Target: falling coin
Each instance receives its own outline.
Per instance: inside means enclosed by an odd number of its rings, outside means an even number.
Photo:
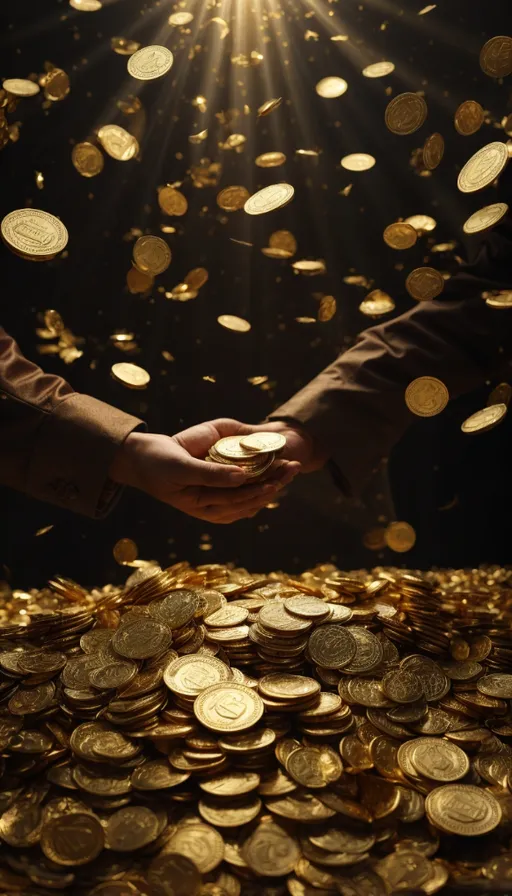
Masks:
[[[278,98],[273,98],[267,101],[260,106],[257,113],[259,118],[265,116],[269,114],[280,106],[282,102],[282,97]]]
[[[168,268],[171,261],[171,251],[167,244],[162,238],[148,235],[139,237],[134,246],[133,253],[133,257],[134,263],[139,270],[152,276],[156,276],[162,273]]]
[[[473,100],[469,100],[462,103],[455,112],[454,121],[455,127],[458,133],[463,136],[469,136],[477,132],[483,124],[484,118],[484,111],[481,105],[477,102]]]
[[[84,177],[90,178],[100,174],[104,167],[104,158],[98,147],[89,142],[82,142],[74,146],[72,152],[72,162],[76,170]]]
[[[248,332],[251,328],[251,324],[246,320],[235,315],[223,314],[217,318],[218,323],[225,328],[238,332]]]
[[[369,78],[377,78],[384,77],[392,73],[395,69],[395,65],[389,61],[384,61],[367,65],[362,71],[363,76]]]
[[[442,293],[444,286],[444,280],[440,272],[433,268],[429,267],[422,267],[414,270],[409,274],[406,280],[406,288],[410,295],[418,301],[425,301],[432,300]]]
[[[433,170],[439,166],[444,154],[445,142],[443,136],[439,133],[435,132],[427,138],[424,144],[422,152],[423,161],[425,166],[428,170]]]
[[[418,237],[418,233],[411,225],[404,222],[398,222],[387,226],[384,231],[383,238],[386,244],[392,248],[398,250],[404,250],[410,248],[416,244]]]
[[[448,403],[449,399],[449,394],[447,389],[443,382],[436,378],[431,376],[425,376],[414,379],[408,386],[405,393],[405,401],[410,411],[418,416],[427,417],[433,416],[442,412]]]
[[[359,306],[359,310],[365,315],[377,317],[389,313],[395,309],[395,304],[392,298],[386,293],[378,288],[368,293],[366,297]]]
[[[138,154],[139,150],[138,142],[134,136],[121,127],[116,125],[104,125],[98,132],[98,139],[105,150],[110,156],[118,161],[127,161],[132,159]]]
[[[344,79],[333,76],[322,78],[316,85],[315,90],[318,95],[324,98],[336,98],[344,94],[348,88],[348,84]]]
[[[250,196],[249,190],[242,186],[231,186],[223,189],[217,196],[216,200],[219,207],[228,212],[233,212],[242,209]]]
[[[507,405],[504,403],[497,403],[478,411],[469,417],[462,423],[461,428],[462,432],[469,433],[484,432],[494,428],[503,420],[507,413]]]
[[[508,211],[508,205],[502,202],[498,202],[484,207],[473,213],[466,221],[463,226],[464,233],[471,234],[486,230],[494,226],[505,216]]]
[[[392,550],[400,553],[409,551],[414,545],[416,541],[416,534],[414,528],[408,523],[404,521],[397,521],[389,524],[385,531],[384,536],[387,546]]]
[[[277,151],[272,151],[261,154],[255,158],[255,163],[258,167],[267,168],[279,167],[286,162],[286,156],[284,153]]]
[[[342,167],[350,171],[357,172],[369,170],[376,164],[375,158],[369,154],[363,153],[352,153],[342,158],[341,163]]]
[[[412,134],[422,126],[427,116],[427,106],[425,100],[419,94],[408,92],[410,93],[403,93],[394,98],[387,106],[385,114],[385,122],[388,129],[395,134],[402,135]]]
[[[505,77],[512,73],[512,37],[499,35],[492,38],[486,42],[482,48],[480,55],[480,65],[483,72],[489,76],[498,78]]]
[[[3,240],[13,251],[27,258],[46,260],[54,257],[65,248],[68,242],[68,233],[66,228],[58,218],[44,211],[31,208],[27,208],[10,212],[2,221],[0,227]]]
[[[509,158],[507,144],[495,141],[483,147],[469,159],[460,172],[457,183],[460,191],[466,193],[478,191],[488,186],[496,179],[506,166]]]
[[[142,48],[132,55],[129,60],[127,65],[128,73],[139,80],[150,80],[158,78],[166,74],[171,68],[173,64],[173,54],[166,47],[155,45]]]
[[[40,91],[40,87],[36,82],[26,79],[19,79],[16,78],[4,80],[2,85],[4,90],[14,96],[21,97],[31,97],[37,95]]]
[[[145,389],[150,380],[150,375],[141,367],[131,363],[125,362],[119,362],[112,365],[111,369],[111,373],[114,379],[133,389]]]
[[[270,212],[287,205],[292,199],[295,193],[293,186],[285,183],[281,183],[268,186],[255,193],[245,202],[244,209],[247,214],[254,215],[258,215]]]

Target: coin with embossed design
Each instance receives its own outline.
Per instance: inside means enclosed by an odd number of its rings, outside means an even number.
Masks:
[[[210,825],[200,822],[195,822],[182,825],[178,827],[166,842],[166,851],[183,855],[191,859],[201,873],[209,873],[218,866],[224,857],[224,840],[218,831]]]
[[[262,717],[264,710],[264,705],[261,697],[250,688],[238,683],[233,682],[229,683],[219,683],[207,688],[199,694],[194,703],[194,713],[197,719],[209,729],[220,732],[233,732],[242,731],[251,727]]]
[[[59,865],[72,866],[78,866],[88,863],[98,856],[104,847],[104,833],[99,819],[91,813],[79,812],[59,814],[43,827],[41,838],[41,848],[47,858]]]
[[[313,662],[327,669],[336,669],[348,665],[356,654],[357,644],[352,634],[342,625],[327,623],[316,628],[311,635],[308,642],[308,650]]]
[[[400,135],[412,134],[421,127],[425,120],[427,115],[427,106],[425,100],[420,95],[410,92],[406,92],[397,96],[388,104],[385,114],[385,122],[388,129],[394,133]]]
[[[66,247],[68,240],[68,233],[66,228],[58,218],[44,211],[31,208],[26,208],[10,212],[4,217],[0,226],[2,238],[8,247],[24,257],[32,259],[49,260],[59,253]]]
[[[449,399],[449,395],[448,390],[442,381],[432,376],[422,376],[412,381],[408,386],[405,393],[405,401],[410,411],[418,416],[427,417],[433,416],[442,412],[448,403]]]
[[[512,73],[512,37],[508,36],[500,35],[491,38],[483,46],[480,53],[480,65],[483,72],[489,76],[498,78],[505,77]]]
[[[166,74],[171,68],[173,64],[173,54],[165,47],[157,45],[153,45],[142,48],[133,54],[130,58],[127,65],[128,73],[139,80],[152,80],[160,77]]]
[[[425,166],[428,170],[433,170],[438,167],[444,155],[445,142],[443,137],[440,133],[436,132],[427,137],[422,150],[423,162]]]
[[[300,849],[295,839],[285,830],[273,822],[259,824],[256,829],[244,842],[242,848],[242,855],[249,868],[255,873],[263,877],[282,877],[291,873],[300,857]]]
[[[464,232],[470,234],[484,231],[494,226],[505,216],[508,211],[508,205],[503,202],[498,202],[484,207],[473,213],[465,222],[463,226]]]
[[[408,276],[406,280],[406,288],[410,295],[418,301],[427,301],[435,299],[444,290],[444,279],[440,272],[431,267],[420,267],[412,271]]]
[[[465,776],[469,769],[469,760],[465,752],[455,744],[441,738],[431,737],[419,737],[411,746],[410,759],[419,774],[440,782],[450,782],[459,780]]]
[[[483,147],[474,154],[464,166],[459,174],[457,183],[460,191],[466,193],[478,191],[488,186],[501,174],[509,159],[508,148],[506,143],[495,141]]]
[[[495,829],[501,821],[502,811],[499,802],[489,791],[474,785],[456,784],[449,784],[434,789],[426,796],[425,807],[429,820],[442,831],[463,836],[479,836]]]
[[[164,672],[164,681],[168,688],[174,693],[184,697],[195,697],[205,689],[221,682],[230,680],[232,676],[230,668],[220,660],[214,657],[195,654],[176,659],[167,666]]]
[[[455,113],[454,122],[456,130],[460,135],[469,136],[477,132],[483,123],[484,119],[484,111],[481,105],[477,101],[471,100],[467,100],[458,107]]]

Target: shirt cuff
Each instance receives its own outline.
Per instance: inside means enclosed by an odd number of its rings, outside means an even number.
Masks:
[[[25,491],[36,498],[93,518],[102,518],[112,509],[123,488],[109,479],[109,469],[116,452],[128,435],[136,429],[145,428],[145,424],[137,418],[87,395],[73,393],[59,402],[55,410],[43,419],[35,443],[28,469]]]

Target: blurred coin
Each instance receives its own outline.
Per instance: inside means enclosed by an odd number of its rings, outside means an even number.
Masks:
[[[280,184],[274,184],[262,189],[250,197],[244,204],[244,209],[247,214],[256,215],[267,213],[282,207],[290,202],[295,192],[293,187],[285,183]]]
[[[386,227],[383,234],[383,238],[387,245],[394,249],[401,250],[407,249],[415,245],[418,237],[417,232],[411,225],[404,222],[397,222]]]
[[[472,135],[478,131],[483,123],[484,119],[484,111],[480,103],[473,100],[469,100],[462,103],[458,108],[455,113],[454,121],[455,127],[458,133],[464,136]]]
[[[21,97],[30,97],[36,95],[40,92],[40,87],[36,82],[26,79],[17,78],[5,79],[2,85],[3,89],[14,96]]]
[[[505,203],[499,202],[484,207],[473,213],[466,221],[463,226],[464,233],[471,234],[489,229],[499,222],[507,214],[509,206]]]
[[[342,78],[334,76],[330,76],[324,78],[317,83],[315,89],[318,95],[324,98],[336,98],[344,94],[348,88],[347,82]]]
[[[395,65],[391,62],[387,61],[383,61],[367,65],[362,71],[363,76],[369,78],[377,78],[384,77],[390,74],[395,70]]]
[[[223,314],[218,317],[217,320],[220,325],[228,329],[238,332],[248,332],[251,328],[251,324],[246,320],[236,316],[228,314]]]
[[[105,151],[114,159],[120,161],[128,161],[135,157],[139,151],[139,145],[137,139],[123,128],[117,125],[105,125],[98,130],[98,138]]]
[[[387,106],[385,114],[385,122],[388,129],[396,134],[411,134],[421,127],[425,120],[427,115],[427,106],[425,100],[417,94],[408,92],[410,93],[403,93],[394,98]]]
[[[113,378],[132,389],[145,389],[150,380],[150,375],[142,368],[134,364],[126,362],[118,362],[112,365],[111,372]]]
[[[408,386],[405,393],[405,400],[408,407],[411,412],[419,416],[428,417],[433,416],[442,412],[448,403],[449,399],[449,394],[445,385],[437,378],[430,376],[422,376],[412,381]]]
[[[445,142],[443,136],[439,133],[435,132],[427,138],[423,146],[422,153],[423,163],[428,170],[433,170],[438,167],[444,155]]]
[[[427,301],[435,299],[440,295],[444,288],[444,280],[440,272],[431,267],[420,267],[412,271],[408,276],[406,280],[406,288],[410,295],[418,301]]]
[[[377,163],[374,157],[366,153],[353,153],[341,158],[341,166],[347,170],[357,172],[369,170]]]
[[[171,261],[171,251],[166,243],[162,238],[148,235],[139,237],[134,246],[133,255],[134,263],[139,270],[152,276],[156,276],[164,272],[168,267]]]

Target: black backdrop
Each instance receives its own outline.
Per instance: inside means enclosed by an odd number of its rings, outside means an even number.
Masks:
[[[383,244],[381,232],[389,222],[421,211],[438,220],[434,241],[458,240],[457,252],[465,254],[460,223],[481,203],[456,193],[456,171],[477,148],[503,134],[490,123],[471,138],[456,135],[452,112],[463,99],[478,99],[497,123],[510,108],[510,87],[483,76],[478,65],[479,47],[493,34],[508,33],[509,1],[441,0],[432,12],[418,17],[423,0],[328,3],[274,2],[182,4],[196,14],[189,32],[167,25],[172,3],[116,0],[95,13],[79,13],[58,0],[19,0],[0,11],[1,39],[0,76],[21,77],[43,70],[45,60],[65,69],[71,77],[71,95],[45,110],[41,97],[21,102],[13,118],[22,122],[19,140],[0,154],[0,214],[30,203],[60,216],[70,231],[69,254],[50,263],[33,265],[2,250],[1,319],[28,355],[81,390],[144,417],[153,431],[172,432],[203,419],[229,415],[255,423],[323,367],[370,322],[357,310],[366,290],[343,283],[347,274],[360,273],[395,297],[397,313],[411,304],[403,288],[404,273],[428,257],[425,237],[409,253],[395,253]],[[177,558],[198,562],[233,560],[254,569],[284,568],[293,571],[332,557],[344,568],[402,560],[409,565],[472,565],[509,560],[509,469],[510,421],[481,438],[462,437],[459,422],[484,403],[489,388],[451,404],[442,417],[416,423],[392,455],[390,466],[395,509],[385,484],[374,481],[363,507],[344,503],[324,473],[300,479],[276,508],[232,527],[216,527],[186,517],[139,494],[128,493],[108,519],[94,523],[5,490],[1,492],[0,557],[16,585],[35,585],[57,571],[89,584],[123,579],[110,550],[119,536],[135,538],[142,554],[166,564]],[[81,178],[70,162],[72,143],[86,139],[100,124],[115,123],[140,129],[141,158],[124,164],[107,158],[103,174],[91,180]],[[177,227],[168,237],[174,261],[147,297],[129,294],[124,284],[133,242],[125,237],[132,227],[156,234],[163,223]],[[294,184],[297,193],[290,207],[256,219],[239,212],[227,216],[215,206],[218,189],[237,182],[252,190],[281,179]],[[112,52],[109,39],[117,35],[169,46],[175,54],[174,68],[165,78],[142,85],[126,75],[126,58]],[[83,356],[68,367],[58,357],[37,355],[37,314],[55,307],[73,332],[85,339]],[[418,134],[399,139],[385,130],[386,87],[393,93],[424,89],[429,107],[428,122]],[[407,557],[367,552],[360,538],[380,517],[409,519],[418,532],[417,546]],[[292,229],[300,245],[297,257],[325,258],[328,274],[313,279],[295,275],[289,264],[260,254],[272,230]],[[431,178],[420,178],[409,164],[410,154],[434,129],[443,132],[448,145],[443,163]],[[181,180],[190,206],[185,218],[164,220],[156,201],[157,185]],[[153,376],[146,392],[132,392],[110,379],[110,364],[123,359],[142,364]],[[170,289],[199,264],[207,268],[211,277],[196,299],[183,304],[166,299],[158,287]],[[218,187],[195,188],[186,172],[204,156],[223,165]],[[336,296],[339,311],[329,323],[300,324],[294,318],[317,314],[316,291]],[[313,86],[326,75],[344,76],[350,88],[339,100],[320,100]],[[341,156],[358,150],[374,154],[378,164],[370,171],[354,175],[339,166]],[[135,333],[140,352],[125,357],[108,339],[119,326]],[[215,322],[221,312],[242,315],[253,323],[249,334],[228,332]],[[393,75],[373,81],[360,76],[364,65],[385,58],[397,64]],[[286,166],[262,171],[252,161],[258,153],[278,149],[287,153]],[[144,106],[136,121],[115,106],[130,93],[137,93]],[[242,154],[218,148],[232,130],[249,138]],[[230,57],[253,50],[265,55],[262,65],[246,67],[230,63]],[[257,121],[257,105],[273,96],[283,96],[282,108]],[[242,113],[229,130],[215,114],[233,107]],[[224,40],[211,16],[224,16],[233,30]],[[267,375],[273,387],[266,391],[247,382],[256,375]],[[209,127],[208,140],[194,147],[187,136]],[[208,110],[203,114],[190,102],[198,93],[208,97]],[[296,155],[297,148],[322,150],[317,158]],[[35,171],[44,174],[44,190],[36,188]],[[51,524],[52,530],[38,538],[35,531]],[[349,41],[330,41],[335,34],[348,34]],[[174,363],[163,359],[163,350],[173,353]],[[339,193],[352,182],[350,196]]]

